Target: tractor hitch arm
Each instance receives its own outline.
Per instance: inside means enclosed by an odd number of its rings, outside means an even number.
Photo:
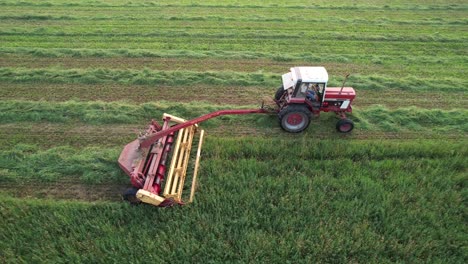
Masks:
[[[162,130],[158,132],[142,138],[140,140],[140,147],[145,148],[149,147],[153,144],[158,140],[163,137],[179,130],[202,122],[219,116],[228,115],[242,115],[247,114],[268,113],[270,112],[263,108],[264,107],[257,109],[245,109],[223,110],[219,110],[187,121],[173,126],[167,129]],[[169,116],[165,118],[170,118]]]

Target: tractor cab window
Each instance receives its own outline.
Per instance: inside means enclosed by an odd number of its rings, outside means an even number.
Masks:
[[[304,97],[313,101],[321,99],[323,95],[325,87],[325,83],[302,83],[300,86],[298,93],[297,92],[296,97]]]
[[[318,93],[322,95],[324,91],[325,87],[325,83],[318,83],[314,84],[316,88]]]
[[[302,83],[300,89],[300,93],[304,95],[306,94],[309,89],[310,91],[311,84],[309,83]]]
[[[310,83],[302,83],[299,85],[299,89],[296,89],[295,97],[301,98],[305,98],[307,94],[308,88],[309,90]]]
[[[301,94],[305,95],[306,98],[312,101],[319,101],[323,95],[323,93],[325,85],[324,83],[303,83],[302,85],[301,83],[301,88],[300,90]]]

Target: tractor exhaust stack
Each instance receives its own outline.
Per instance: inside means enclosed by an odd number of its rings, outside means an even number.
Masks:
[[[350,75],[350,73],[348,73],[347,75],[346,73],[345,79],[343,81],[342,86],[340,90],[339,94],[341,94],[345,84],[347,80]]]

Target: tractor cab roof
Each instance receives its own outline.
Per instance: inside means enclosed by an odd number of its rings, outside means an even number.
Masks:
[[[323,83],[327,83],[328,81],[328,74],[325,68],[323,67],[292,67],[291,69],[292,77],[296,83],[298,79],[302,81],[302,82]]]

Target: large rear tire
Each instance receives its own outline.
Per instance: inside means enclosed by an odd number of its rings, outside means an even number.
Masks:
[[[342,119],[338,121],[336,125],[336,129],[341,133],[348,133],[352,131],[354,127],[354,124],[352,120],[348,119]]]
[[[280,111],[279,116],[280,124],[283,130],[292,133],[298,133],[303,131],[309,126],[311,117],[311,112],[305,106],[297,105],[290,105]]]
[[[283,94],[287,91],[285,91],[283,86],[280,86],[277,91],[275,95],[275,100],[278,101],[282,98]]]

